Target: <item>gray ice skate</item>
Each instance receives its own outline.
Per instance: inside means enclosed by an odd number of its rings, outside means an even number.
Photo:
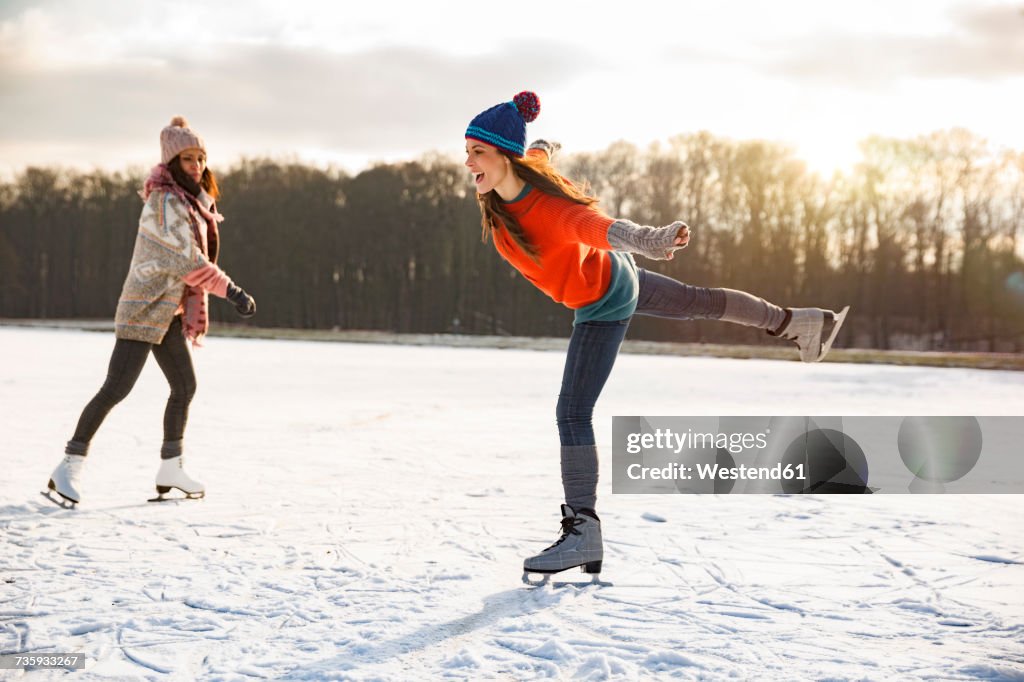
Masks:
[[[599,579],[603,558],[603,544],[599,519],[587,513],[579,513],[563,503],[561,510],[563,517],[561,522],[562,534],[558,541],[539,554],[524,560],[523,582],[532,585],[541,585],[548,584],[550,575],[571,568],[580,567],[583,572],[592,575],[591,584],[604,584]],[[539,574],[544,576],[542,580],[536,581],[530,579],[530,574]]]
[[[54,470],[48,482],[48,490],[40,493],[52,502],[64,508],[72,508],[80,502],[81,496],[79,491],[80,485],[81,472],[85,462],[85,456],[67,454]]]
[[[782,329],[772,335],[794,341],[798,345],[802,362],[819,362],[827,355],[849,311],[849,305],[837,313],[819,308],[789,308],[789,320]]]

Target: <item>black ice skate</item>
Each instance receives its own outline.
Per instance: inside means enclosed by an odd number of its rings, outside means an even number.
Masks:
[[[570,584],[587,585],[591,584],[610,585],[599,580],[603,559],[603,544],[601,532],[600,521],[593,512],[577,512],[567,505],[563,504],[561,510],[563,517],[561,523],[562,535],[555,543],[539,554],[524,560],[523,582],[530,585],[539,586],[550,584],[557,587]],[[592,576],[591,582],[569,583],[550,583],[550,575],[575,567]],[[531,580],[532,573],[543,576],[540,580]]]

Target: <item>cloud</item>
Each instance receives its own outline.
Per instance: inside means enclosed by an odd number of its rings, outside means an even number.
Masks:
[[[5,0],[0,6],[0,20],[9,20],[18,18],[28,10],[38,7],[41,3],[37,0]]]
[[[801,41],[766,45],[769,56],[759,67],[773,74],[802,81],[868,88],[885,87],[907,78],[960,78],[984,81],[1024,76],[1024,5],[991,5],[987,6],[962,6],[950,12],[951,30],[943,35],[893,34],[874,35],[831,33]]]
[[[185,114],[211,145],[269,150],[321,147],[344,153],[384,154],[406,150],[421,150],[442,144],[460,146],[465,124],[476,113],[525,89],[551,90],[575,77],[580,60],[596,63],[594,55],[552,41],[504,46],[481,56],[454,56],[426,48],[394,46],[341,55],[321,47],[293,47],[265,44],[226,44],[195,57],[182,56],[184,51],[154,47],[145,54],[123,57],[111,63],[41,67],[26,59],[0,61],[0,101],[5,121],[0,130],[0,146],[69,142],[122,146],[127,138],[155,141],[156,133],[174,114]]]

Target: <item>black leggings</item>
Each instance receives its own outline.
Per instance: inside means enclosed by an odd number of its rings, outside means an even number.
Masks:
[[[182,331],[180,316],[176,315],[161,344],[153,344],[133,340],[117,339],[110,361],[106,379],[99,391],[83,410],[72,441],[68,443],[66,453],[85,455],[90,442],[111,409],[128,395],[134,386],[147,360],[151,350],[166,378],[171,390],[164,414],[164,447],[162,453],[165,458],[181,453],[181,443],[190,404],[196,389],[196,379],[190,351]]]

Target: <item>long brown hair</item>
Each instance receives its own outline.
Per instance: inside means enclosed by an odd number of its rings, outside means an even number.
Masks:
[[[214,175],[208,168],[204,168],[203,174],[199,183],[195,182],[192,177],[185,173],[181,166],[180,155],[176,155],[172,160],[167,163],[168,170],[175,182],[193,196],[198,196],[200,189],[204,190],[215,200],[219,198],[220,194],[219,188]]]
[[[512,169],[520,179],[543,193],[568,199],[576,203],[589,206],[598,202],[598,198],[587,194],[588,188],[587,183],[577,186],[560,175],[546,157],[530,156],[518,157],[507,155],[512,163]],[[528,240],[522,227],[511,213],[507,211],[501,198],[494,189],[484,194],[477,194],[477,199],[481,212],[482,242],[487,243],[488,237],[503,226],[517,245],[535,262],[539,262],[537,248]]]

